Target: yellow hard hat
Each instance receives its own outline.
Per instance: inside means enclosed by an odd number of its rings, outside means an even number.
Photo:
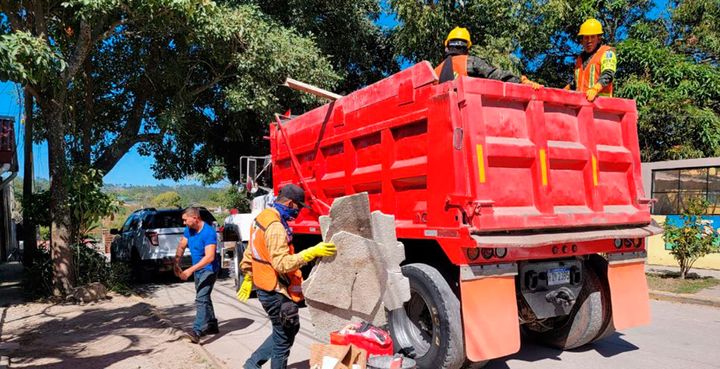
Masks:
[[[469,49],[472,45],[469,32],[466,28],[460,27],[455,27],[448,35],[444,43],[447,48],[448,41],[456,39],[467,41]]]
[[[578,34],[579,36],[590,35],[599,35],[603,34],[602,24],[596,19],[590,18],[585,21],[581,26]]]

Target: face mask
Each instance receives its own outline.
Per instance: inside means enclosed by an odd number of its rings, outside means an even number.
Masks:
[[[299,209],[293,208],[291,208],[285,205],[278,203],[274,203],[274,205],[275,209],[279,212],[284,221],[290,221],[296,219],[299,213]]]

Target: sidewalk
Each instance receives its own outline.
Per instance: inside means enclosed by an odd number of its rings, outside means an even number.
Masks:
[[[720,285],[704,289],[694,294],[682,294],[660,291],[650,291],[650,296],[655,299],[686,303],[696,304],[720,307]],[[646,272],[653,272],[657,273],[670,272],[675,272],[679,273],[680,267],[656,265],[646,265]],[[716,279],[720,279],[720,271],[707,269],[691,269],[689,273],[698,275],[701,277],[711,277]]]
[[[127,297],[111,293],[112,298],[84,305],[79,305],[61,302],[25,301],[21,284],[23,271],[22,265],[18,263],[2,263],[0,267],[0,347],[0,368],[91,369],[98,368],[121,369],[154,368],[195,369],[222,369],[205,351],[183,339],[183,333],[166,325],[154,312],[154,307],[134,297]]]

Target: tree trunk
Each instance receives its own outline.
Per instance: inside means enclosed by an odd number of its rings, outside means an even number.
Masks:
[[[33,179],[34,181],[32,136],[33,128],[33,97],[26,89],[24,99],[25,109],[24,146],[24,166],[23,189],[23,199],[25,199],[25,204],[31,204],[33,193]],[[36,229],[35,222],[31,217],[26,205],[23,208],[23,230],[24,250],[23,261],[26,266],[32,265],[37,246]]]
[[[65,154],[65,128],[63,119],[61,99],[54,99],[49,102],[44,110],[48,114],[46,124],[48,128],[48,144],[50,175],[50,189],[51,193],[50,210],[52,220],[51,227],[51,251],[53,263],[53,294],[57,296],[64,295],[70,292],[75,283],[72,251],[69,242],[70,210],[67,203],[67,191],[65,187],[65,178],[67,171],[67,166]]]

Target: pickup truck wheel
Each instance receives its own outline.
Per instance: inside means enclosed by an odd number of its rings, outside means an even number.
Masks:
[[[143,264],[142,260],[139,255],[137,249],[133,248],[130,262],[133,278],[137,283],[145,283],[151,279],[151,272]]]
[[[584,284],[573,308],[568,316],[560,318],[556,318],[549,322],[542,322],[544,327],[550,326],[550,329],[544,328],[539,329],[539,325],[529,324],[523,325],[523,330],[526,335],[544,344],[562,349],[572,349],[585,345],[602,336],[603,330],[607,327],[605,323],[609,313],[609,301],[604,301],[603,285],[600,279],[592,268],[585,266],[583,274]]]
[[[425,264],[410,264],[402,267],[402,272],[410,281],[411,299],[404,304],[404,309],[400,309],[390,312],[389,317],[390,332],[396,345],[396,349],[414,358],[418,369],[459,369],[465,362],[465,358],[459,301],[442,275],[434,268]]]

